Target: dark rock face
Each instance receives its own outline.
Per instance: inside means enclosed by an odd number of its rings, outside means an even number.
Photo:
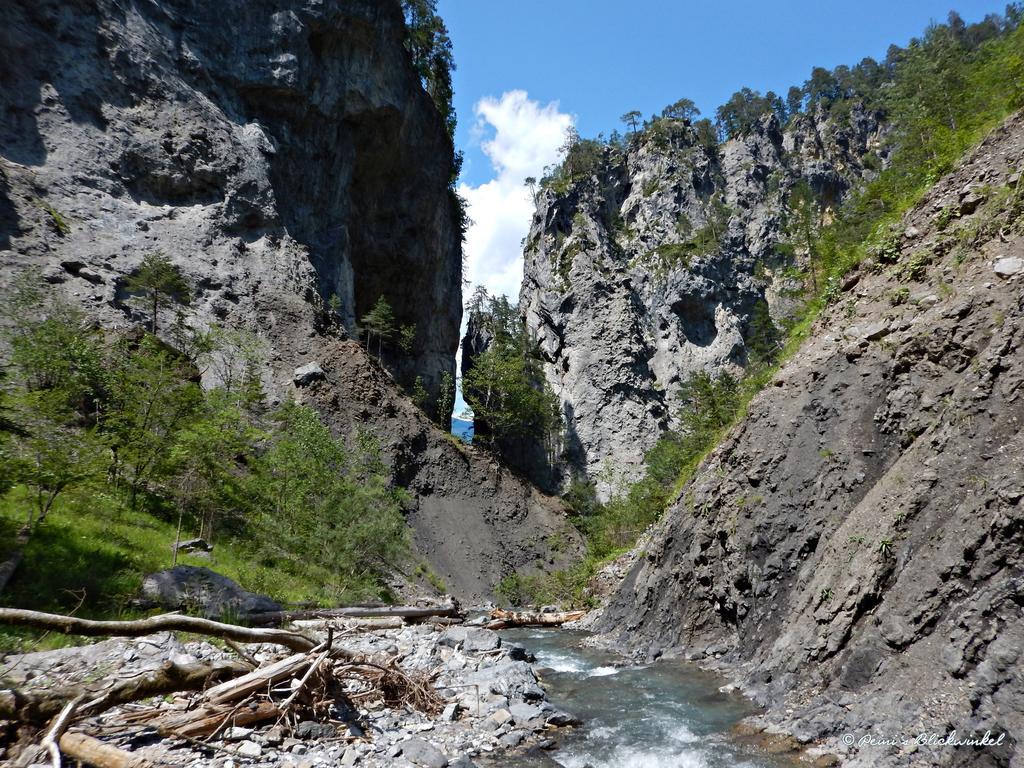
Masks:
[[[119,282],[150,250],[163,250],[199,286],[194,318],[199,323],[222,322],[266,336],[290,358],[290,322],[325,323],[324,302],[337,295],[341,322],[350,330],[382,294],[394,308],[399,324],[417,326],[416,347],[407,355],[395,350],[387,359],[400,381],[420,376],[435,395],[442,372],[453,373],[461,309],[460,246],[453,202],[447,188],[454,155],[450,140],[403,47],[404,27],[399,4],[391,0],[330,0],[326,3],[169,0],[126,4],[99,2],[13,2],[0,11],[3,88],[0,93],[0,153],[4,158],[0,203],[1,243],[14,251],[4,259],[4,275],[28,263],[59,276],[58,261],[70,254],[91,272],[67,287],[109,324],[123,323],[130,317]],[[70,227],[64,234],[55,228],[47,210],[54,210]],[[287,382],[283,364],[267,374],[276,386]]]
[[[265,357],[264,384],[273,401],[296,396],[318,405],[338,435],[351,436],[358,425],[382,437],[395,481],[412,489],[414,542],[454,595],[469,602],[489,598],[496,583],[517,568],[548,567],[579,550],[579,538],[569,529],[570,546],[556,559],[545,537],[569,527],[560,504],[541,495],[488,458],[463,451],[412,407],[396,388],[419,377],[434,396],[443,373],[453,373],[461,312],[461,254],[456,212],[448,187],[454,153],[443,120],[425,92],[403,45],[404,25],[398,0],[229,0],[213,3],[178,0],[147,2],[17,0],[0,6],[0,279],[6,287],[25,268],[38,268],[56,289],[109,329],[129,328],[145,318],[128,304],[125,279],[152,251],[161,251],[180,267],[195,291],[185,320],[199,329],[215,324],[249,331],[260,340]],[[398,325],[416,325],[416,340],[410,353],[385,348],[386,374],[354,343],[341,341],[382,294],[393,307]]]
[[[961,168],[940,182],[903,221],[895,263],[869,265],[817,322],[810,340],[751,404],[748,417],[710,457],[680,496],[603,613],[601,630],[640,657],[665,648],[724,670],[769,709],[766,717],[804,742],[819,740],[855,765],[1016,765],[1022,754],[1024,684],[1020,656],[1024,643],[1024,574],[1019,556],[1024,539],[1024,297],[1020,274],[1002,277],[995,265],[1024,254],[1024,229],[998,210],[1024,162],[1024,115],[1018,114],[988,138]],[[845,746],[843,734],[944,735],[954,728],[962,736],[1007,733],[1001,746],[988,748]],[[962,199],[983,184],[990,201],[947,224]]]
[[[801,180],[815,192],[825,216],[851,185],[873,172],[866,167],[884,130],[876,116],[854,111],[847,125],[835,126],[822,115],[798,117],[784,132],[774,117],[766,117],[752,132],[712,149],[702,144],[687,123],[673,123],[659,135],[645,134],[622,150],[607,150],[598,173],[560,193],[542,189],[525,250],[525,274],[519,302],[528,327],[538,338],[547,363],[544,374],[561,400],[567,428],[566,453],[571,472],[596,481],[601,495],[642,474],[643,457],[666,429],[672,428],[679,384],[695,371],[736,371],[747,363],[751,321],[758,304],[765,301],[776,321],[790,309],[786,289],[794,286],[786,271],[795,261],[778,256],[776,245],[785,238],[787,192]],[[684,253],[679,245],[704,228],[719,244]],[[726,203],[730,211],[716,214],[716,200]]]
[[[384,461],[391,467],[396,483],[409,490],[413,498],[408,516],[414,547],[425,557],[450,593],[469,603],[491,599],[494,586],[511,573],[532,574],[567,567],[582,555],[584,548],[581,536],[569,521],[562,502],[545,495],[487,453],[440,431],[406,398],[396,394],[390,377],[354,342],[346,341],[325,345],[320,355],[326,378],[301,389],[302,400],[322,411],[341,434],[352,435],[357,429],[370,429],[380,444]]]

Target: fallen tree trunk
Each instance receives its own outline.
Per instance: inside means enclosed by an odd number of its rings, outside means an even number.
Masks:
[[[485,626],[491,630],[528,626],[559,626],[565,623],[579,619],[587,614],[586,610],[547,613],[541,612],[516,612],[497,609],[491,612],[492,621]]]
[[[269,701],[258,702],[255,707],[245,707],[237,708],[232,705],[210,705],[186,712],[175,713],[162,717],[155,723],[158,733],[165,738],[178,736],[188,738],[201,738],[210,736],[225,726],[248,726],[278,718],[281,713],[280,707]]]
[[[125,751],[85,734],[74,732],[69,732],[61,736],[59,742],[60,751],[65,755],[83,763],[101,768],[149,768],[153,765],[148,760]]]
[[[210,682],[244,674],[249,669],[248,665],[233,661],[219,661],[207,664],[201,663],[180,664],[168,661],[156,669],[128,678],[117,680],[107,686],[71,686],[31,691],[15,689],[0,690],[0,719],[42,723],[57,715],[70,702],[80,698],[86,702],[76,709],[76,715],[87,716],[117,705],[164,694],[201,689]]]
[[[308,651],[316,646],[316,642],[301,634],[287,630],[243,627],[222,623],[207,619],[177,614],[164,614],[139,620],[127,621],[100,621],[20,609],[0,608],[0,624],[11,624],[86,636],[140,636],[160,631],[183,631],[249,643],[274,643],[296,651]]]
[[[404,625],[404,620],[399,617],[382,617],[378,618],[350,619],[345,621],[343,627],[346,631],[365,632],[384,629],[401,629]],[[323,629],[325,619],[304,619],[291,622],[292,626],[302,629]]]
[[[353,607],[326,609],[313,609],[293,611],[281,611],[250,614],[246,618],[251,625],[263,627],[276,626],[297,620],[344,618],[386,618],[395,617],[405,619],[424,619],[437,617],[460,618],[461,613],[458,605],[451,604],[447,605],[422,608],[409,606]]]
[[[264,691],[273,684],[290,678],[300,673],[305,672],[314,660],[314,656],[307,654],[296,654],[215,686],[206,691],[205,697],[210,703],[219,704],[237,700],[254,693]]]

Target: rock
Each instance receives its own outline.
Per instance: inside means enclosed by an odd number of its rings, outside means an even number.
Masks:
[[[78,271],[77,276],[93,284],[101,284],[105,283],[105,279],[101,274],[87,267],[83,267]]]
[[[543,698],[543,691],[538,688],[536,676],[532,668],[528,663],[521,661],[508,661],[484,667],[477,671],[466,676],[464,680],[467,685],[479,685],[482,690],[505,697],[525,699],[530,698]]]
[[[477,768],[477,765],[466,755],[461,755],[448,763],[448,768]]]
[[[335,737],[337,733],[336,727],[328,723],[322,723],[315,721],[301,721],[295,729],[295,737],[306,740],[314,740],[329,739]]]
[[[888,321],[884,320],[880,320],[875,322],[870,323],[861,329],[860,335],[865,339],[872,341],[878,340],[889,334],[890,330],[890,325]]]
[[[683,123],[664,125],[664,134],[639,136],[620,153],[609,153],[595,173],[565,190],[541,190],[524,248],[524,270],[519,309],[527,328],[540,346],[544,375],[570,420],[572,441],[563,463],[550,470],[542,444],[522,440],[498,446],[502,456],[545,489],[564,490],[572,478],[596,480],[599,498],[607,499],[618,482],[635,480],[644,474],[644,457],[672,422],[679,405],[678,385],[696,371],[738,373],[736,361],[745,358],[750,322],[766,308],[775,325],[795,307],[782,266],[772,267],[775,246],[785,238],[784,194],[800,181],[827,193],[837,204],[871,172],[864,161],[880,159],[877,140],[887,131],[881,116],[856,106],[850,120],[835,123],[824,110],[783,125],[767,115],[744,132],[709,152]],[[681,245],[680,228],[691,233],[708,224],[707,201],[712,194],[731,201],[728,221],[710,222],[725,232],[714,252],[698,253]],[[486,345],[487,318],[470,313],[463,351],[463,374]],[[603,468],[615,466],[615,481]]]
[[[543,709],[538,705],[521,702],[510,705],[509,711],[516,723],[521,726],[532,726],[538,724],[543,725],[545,720]]]
[[[854,301],[843,300],[824,308],[797,354],[782,365],[775,379],[786,385],[762,388],[728,438],[710,453],[640,547],[643,554],[615,590],[593,628],[603,642],[641,658],[655,643],[686,657],[727,651],[711,665],[763,707],[767,725],[791,736],[790,745],[816,742],[855,764],[890,766],[948,762],[1010,764],[1017,752],[941,754],[923,747],[910,760],[898,749],[846,749],[844,734],[915,734],[957,726],[959,732],[1020,731],[1024,681],[1018,672],[1024,640],[1024,615],[1010,595],[1023,586],[1019,573],[1021,501],[1011,499],[1024,485],[1024,433],[1018,428],[1024,416],[1024,316],[1018,270],[1010,280],[993,276],[994,263],[1019,257],[1019,237],[998,226],[970,226],[975,240],[936,256],[935,268],[911,295],[896,268],[866,272]],[[950,193],[981,177],[995,190],[1024,157],[1024,114],[1016,114],[992,133],[906,215],[903,228],[929,210],[949,210]],[[579,359],[564,312],[556,317],[572,365]],[[894,245],[896,264],[911,251]],[[894,307],[894,291],[913,299]],[[755,488],[749,480],[752,470],[762,479]]]
[[[262,753],[262,747],[254,741],[248,740],[244,740],[235,747],[237,754],[246,758],[253,759],[261,757]]]
[[[497,726],[501,726],[512,721],[513,717],[509,710],[503,709],[499,709],[487,718],[488,720]]]
[[[986,199],[982,195],[972,191],[967,194],[960,200],[959,211],[961,215],[969,215],[975,212],[979,206]]]
[[[193,538],[180,541],[174,548],[180,552],[195,552],[199,551],[206,552],[212,552],[213,546],[201,538]]]
[[[565,727],[581,725],[581,720],[567,711],[555,709],[547,714],[546,721],[548,725],[558,727]]]
[[[316,381],[324,380],[325,376],[325,372],[318,362],[314,361],[296,368],[293,375],[293,381],[296,386],[306,386]]]
[[[446,705],[439,718],[444,722],[452,722],[458,719],[459,707],[457,703],[453,702]]]
[[[439,644],[454,647],[461,647],[464,651],[477,653],[495,650],[501,646],[501,639],[497,632],[481,628],[473,627],[457,626],[446,630],[438,640]]]
[[[523,742],[527,735],[525,732],[518,730],[514,730],[500,737],[499,742],[507,748],[514,748],[518,746]]]
[[[1006,278],[1015,275],[1024,271],[1024,259],[1017,257],[1004,257],[996,260],[993,266],[993,271],[1000,277]]]
[[[351,766],[357,764],[361,757],[360,753],[354,747],[350,746],[345,749],[345,750],[340,761],[340,765],[345,766]]]
[[[523,661],[531,663],[536,662],[536,657],[524,647],[508,643],[504,643],[504,646],[508,651],[510,659]]]
[[[416,765],[425,768],[446,768],[449,763],[444,754],[434,745],[422,739],[413,738],[401,743],[402,756]]]
[[[175,610],[184,609],[214,618],[226,616],[243,616],[247,614],[282,610],[281,606],[269,598],[249,592],[230,579],[205,567],[181,565],[149,575],[143,579],[141,593],[144,598],[164,608]]]

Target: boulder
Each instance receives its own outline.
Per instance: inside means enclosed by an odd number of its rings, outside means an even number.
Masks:
[[[438,640],[439,644],[457,648],[461,647],[465,652],[483,652],[495,650],[501,646],[501,640],[498,634],[493,631],[475,627],[456,626],[446,630]]]
[[[180,565],[147,576],[143,579],[141,590],[143,598],[161,607],[173,610],[185,610],[211,618],[277,611],[282,609],[280,605],[268,597],[249,592],[232,580],[205,567]]]
[[[1024,271],[1024,259],[1017,257],[1004,257],[996,260],[993,266],[993,270],[998,277],[1008,278]]]
[[[194,538],[181,541],[173,547],[179,552],[212,552],[213,546],[201,538]]]
[[[318,362],[314,361],[296,368],[293,375],[293,381],[296,386],[306,386],[314,382],[325,378],[324,370]]]
[[[420,738],[413,738],[401,743],[402,756],[414,764],[426,768],[447,768],[448,760],[440,750],[432,744]]]

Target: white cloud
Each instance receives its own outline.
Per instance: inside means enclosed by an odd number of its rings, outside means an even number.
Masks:
[[[527,234],[534,207],[524,180],[528,177],[540,178],[544,167],[558,161],[558,147],[563,144],[566,130],[573,122],[573,117],[559,111],[557,101],[542,106],[521,89],[504,93],[500,98],[487,97],[478,102],[474,109],[477,119],[473,134],[481,136],[481,148],[490,160],[495,175],[492,180],[475,187],[461,183],[458,191],[466,199],[471,223],[466,240],[467,278],[472,286],[484,285],[492,295],[506,294],[513,300],[517,299],[522,276],[522,240]]]
[[[460,185],[457,192],[467,201],[467,212],[472,222],[464,246],[466,257],[466,277],[472,287],[483,284],[492,295],[506,294],[515,302],[518,298],[523,269],[522,241],[528,232],[534,208],[528,188],[524,184],[526,177],[541,178],[544,167],[558,161],[558,148],[564,143],[565,133],[574,121],[572,116],[559,111],[557,101],[542,106],[521,89],[504,93],[500,98],[486,97],[476,104],[474,110],[477,120],[471,131],[472,138],[479,141],[493,168],[494,179],[478,186]],[[459,389],[455,410],[458,414],[467,408]],[[456,362],[461,368],[461,354]]]

